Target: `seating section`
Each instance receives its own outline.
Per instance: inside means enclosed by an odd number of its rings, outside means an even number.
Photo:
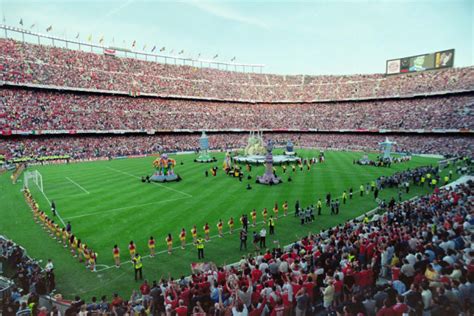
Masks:
[[[12,88],[0,89],[0,130],[98,130],[102,131],[151,129],[158,130],[191,129],[221,130],[236,129],[248,130],[255,129],[289,129],[304,130],[311,129],[335,131],[343,129],[355,130],[362,129],[371,130],[388,129],[401,131],[423,129],[467,129],[474,130],[474,121],[471,116],[474,111],[474,93],[424,98],[415,98],[350,102],[328,102],[304,104],[265,104],[198,101],[180,99],[176,100],[155,98],[133,98],[126,96],[56,92],[48,90],[32,90]]]
[[[72,136],[8,137],[3,142],[3,154],[0,146],[0,153],[5,155],[7,159],[26,157],[41,157],[69,155],[73,159],[92,159],[106,157],[144,155],[164,151],[168,152],[198,150],[199,146],[199,135],[167,134],[135,136]],[[288,140],[299,146],[323,149],[371,151],[379,151],[379,143],[385,139],[385,135],[349,134],[336,133],[326,134],[305,133],[301,134],[285,133],[264,134],[264,138],[273,140],[281,146],[285,145]],[[397,142],[395,151],[428,154],[442,154],[448,156],[458,155],[469,156],[474,152],[474,143],[471,136],[462,137],[458,136],[449,137],[445,136],[407,136],[389,135],[390,139]],[[243,148],[247,143],[248,133],[218,133],[209,135],[209,144],[211,149],[222,149]]]
[[[0,39],[0,72],[4,81],[15,83],[24,83],[86,89],[128,92],[138,89],[142,93],[149,93],[164,96],[182,96],[231,100],[263,101],[270,102],[286,100],[291,101],[336,100],[388,97],[450,91],[469,90],[474,89],[474,68],[468,67],[394,76],[386,76],[382,74],[337,76],[319,76],[299,75],[293,76],[244,73],[166,64],[129,58],[120,58],[81,51],[20,42],[9,39]]]

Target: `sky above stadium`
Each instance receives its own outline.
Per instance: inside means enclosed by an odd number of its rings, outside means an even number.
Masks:
[[[473,65],[474,59],[474,0],[440,0],[410,1],[406,0],[298,1],[205,1],[99,0],[91,1],[53,0],[0,0],[1,15],[7,25],[18,26],[21,21],[24,28],[43,33],[52,25],[51,34],[73,38],[79,34],[80,39],[97,43],[103,38],[103,44],[130,48],[134,40],[138,50],[150,51],[156,45],[156,51],[165,46],[165,52],[178,56],[211,59],[217,54],[216,61],[230,61],[234,56],[236,62],[259,64],[265,64],[264,72],[283,74],[331,74],[384,73],[386,59],[409,56],[456,48],[455,67]]]

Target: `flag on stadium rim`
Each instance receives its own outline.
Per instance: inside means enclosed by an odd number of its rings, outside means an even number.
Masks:
[[[212,58],[215,59],[218,57],[218,54],[217,54]]]
[[[36,23],[33,23],[30,27],[30,29],[34,28],[36,25]]]
[[[80,34],[78,33],[80,32],[78,32],[75,38],[78,39]]]
[[[180,55],[184,53],[184,50],[182,50],[177,54],[181,54]]]
[[[136,40],[134,40],[132,44],[132,48],[134,48],[136,45]]]
[[[92,34],[89,35],[87,40],[90,42],[92,41]]]
[[[145,50],[147,46],[146,44],[144,45],[142,50],[145,51]]]
[[[46,27],[46,32],[50,32],[52,29],[52,25],[50,25],[47,29]]]
[[[160,49],[160,52],[166,51],[164,50],[167,48],[163,47]]]
[[[99,39],[99,43],[102,44],[104,40],[104,36],[103,36]]]
[[[236,59],[235,55],[231,60],[231,61],[235,61]]]
[[[153,46],[152,50],[150,51],[153,52],[154,52],[156,48],[156,46]]]
[[[20,25],[23,26],[23,19],[21,18],[19,22]]]

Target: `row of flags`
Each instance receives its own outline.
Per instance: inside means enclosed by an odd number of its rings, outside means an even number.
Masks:
[[[103,44],[104,40],[104,36],[99,37],[99,44]],[[87,38],[87,42],[92,42],[92,34],[90,34]],[[50,26],[46,28],[46,32],[50,32],[53,28],[51,24]],[[136,41],[135,39],[132,43],[132,48],[136,48]],[[185,51],[183,49],[178,52],[178,55],[183,55]],[[24,25],[23,19],[20,19],[19,23],[21,26],[25,26]],[[33,29],[36,25],[36,23],[32,23],[29,29]],[[166,51],[166,47],[163,46],[159,51],[162,52]],[[157,47],[156,48],[156,45],[152,47],[151,52],[155,51]],[[147,47],[146,43],[141,50],[145,51]],[[75,39],[78,39],[80,35],[79,31],[75,37]],[[216,59],[220,56],[217,54],[213,56],[213,59]],[[173,49],[168,52],[171,54],[175,53]],[[235,61],[236,57],[235,56],[229,61]],[[198,58],[200,58],[202,53],[198,53]],[[113,44],[115,41],[113,38],[112,40]],[[125,44],[125,40],[123,43]]]

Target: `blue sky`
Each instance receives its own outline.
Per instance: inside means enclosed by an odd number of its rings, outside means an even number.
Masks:
[[[387,59],[414,55],[452,48],[456,48],[455,67],[473,65],[474,43],[474,0],[452,0],[410,1],[406,0],[296,1],[204,1],[100,0],[94,1],[0,0],[1,15],[5,17],[6,24],[17,26],[21,18],[26,28],[36,23],[34,29],[43,32],[49,25],[53,26],[52,34],[73,37],[78,33],[85,42],[90,33],[96,43],[102,35],[106,44],[112,44],[112,38],[117,46],[125,41],[129,47],[134,39],[140,49],[146,44],[149,51],[154,45],[176,51],[184,50],[184,57],[197,57],[200,52],[203,58],[210,59],[217,53],[220,61],[228,61],[236,55],[236,62],[265,64],[264,72],[284,74],[329,74],[384,73]]]

